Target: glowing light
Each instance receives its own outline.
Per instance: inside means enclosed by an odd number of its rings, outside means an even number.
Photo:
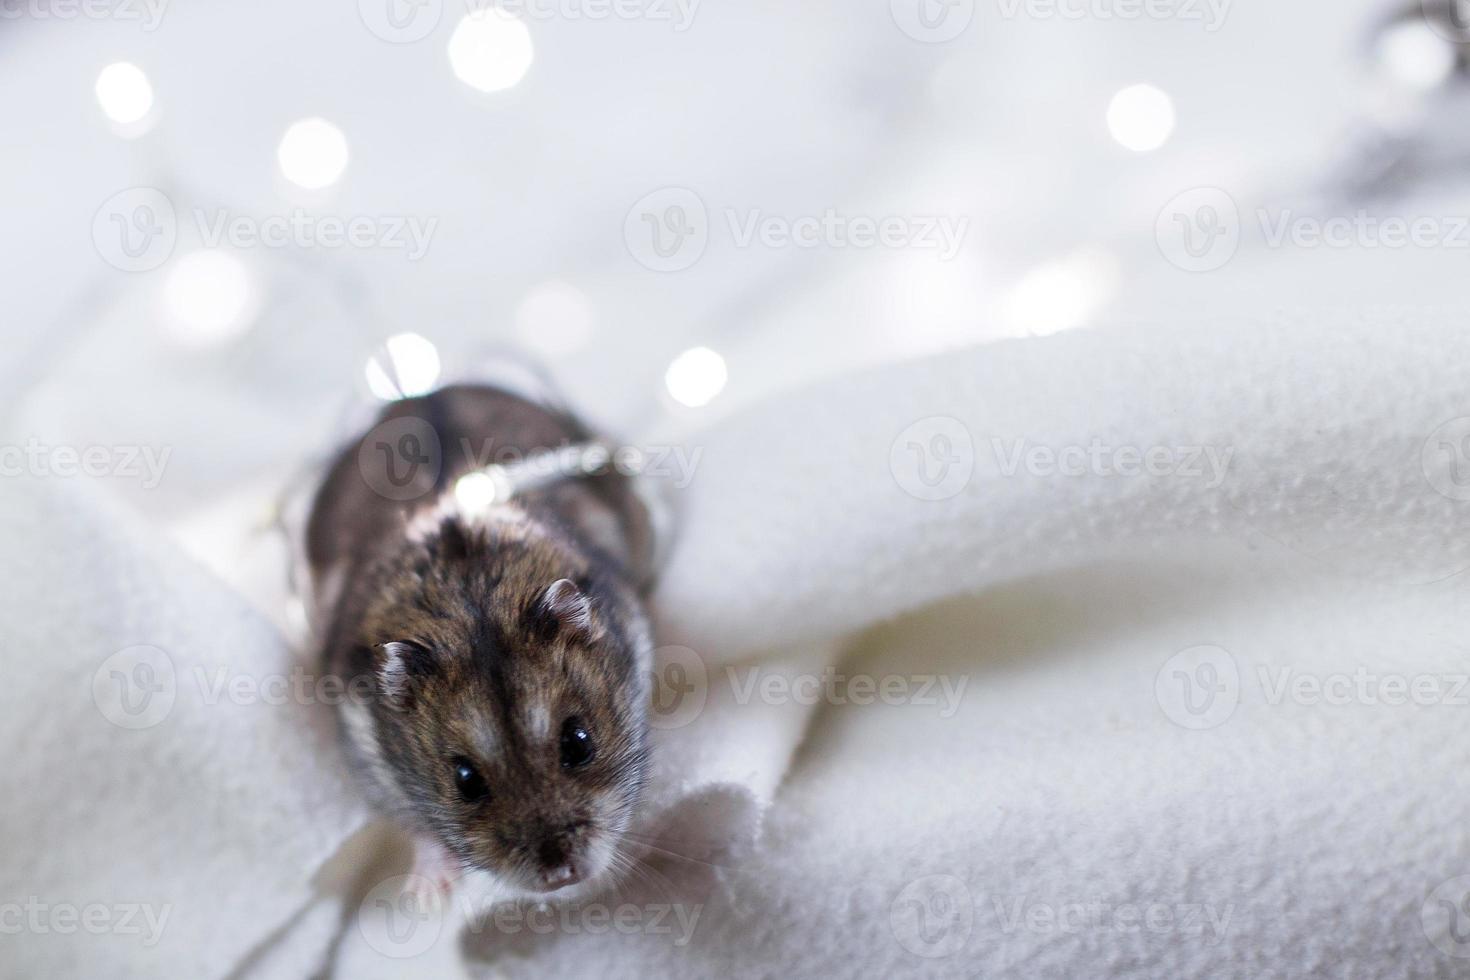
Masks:
[[[1109,104],[1107,112],[1107,124],[1114,139],[1126,148],[1138,152],[1147,152],[1162,146],[1172,133],[1175,125],[1175,112],[1170,96],[1152,85],[1139,84],[1124,88],[1115,94]]]
[[[119,62],[107,66],[99,73],[95,86],[96,97],[103,112],[113,122],[124,125],[136,123],[144,119],[152,109],[154,102],[152,86],[145,73],[133,63]]]
[[[404,333],[391,336],[365,366],[365,375],[369,388],[376,397],[388,401],[420,396],[432,391],[439,378],[441,366],[437,350],[431,342],[417,334]]]
[[[1440,87],[1453,73],[1455,65],[1455,54],[1453,46],[1440,36],[1423,20],[1416,17],[1391,26],[1377,40],[1377,54],[1379,61],[1393,79],[1415,90],[1429,91]]]
[[[713,400],[724,388],[728,379],[726,364],[722,356],[707,347],[696,347],[684,352],[674,359],[667,370],[665,380],[668,391],[674,400],[687,407],[701,407]]]
[[[530,33],[524,22],[505,10],[490,6],[472,11],[461,20],[453,32],[448,45],[448,56],[455,75],[467,85],[487,93],[505,90],[517,84],[529,69],[535,55]]]
[[[347,167],[350,156],[347,140],[339,128],[322,118],[313,117],[293,123],[283,136],[277,150],[278,163],[284,176],[293,183],[308,189],[319,189],[329,186],[338,180]]]
[[[593,307],[582,291],[569,284],[558,282],[547,282],[533,288],[520,303],[515,314],[515,326],[523,341],[543,354],[555,356],[571,354],[585,347],[592,334],[595,318]]]
[[[464,475],[457,480],[454,489],[456,503],[464,514],[471,516],[483,513],[494,504],[499,494],[497,483],[488,473],[476,471]]]
[[[878,277],[859,274],[852,288],[859,304],[871,306],[881,321],[903,323],[903,329],[885,329],[873,340],[896,356],[917,356],[972,343],[977,331],[975,311],[987,302],[993,291],[977,253],[962,254],[945,262],[935,253],[917,249],[902,249],[885,258]]]
[[[1037,267],[1021,279],[1008,295],[1004,311],[1004,319],[1009,330],[1016,335],[1044,335],[1084,325],[1115,293],[1118,276],[1117,260],[1109,254],[1091,251],[1084,251]]]
[[[173,334],[180,341],[193,346],[217,344],[237,336],[250,322],[254,309],[249,273],[241,261],[228,251],[203,250],[180,257],[170,271],[164,285],[164,297]]]

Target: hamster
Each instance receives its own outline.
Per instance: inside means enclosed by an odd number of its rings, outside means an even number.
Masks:
[[[336,456],[312,502],[304,541],[326,672],[360,695],[344,698],[339,712],[345,752],[371,802],[415,837],[415,872],[445,890],[466,870],[484,869],[503,889],[521,894],[587,891],[617,868],[649,766],[648,710],[652,643],[643,598],[648,525],[627,477],[612,471],[567,473],[499,501],[466,501],[459,479],[492,463],[513,466],[553,460],[553,451],[590,442],[592,434],[571,415],[496,388],[463,384],[390,404],[372,429]]]

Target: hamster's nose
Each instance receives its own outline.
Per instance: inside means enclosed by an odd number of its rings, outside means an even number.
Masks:
[[[538,856],[542,865],[541,878],[548,889],[555,889],[574,883],[580,879],[580,874],[575,864],[570,858],[564,845],[559,839],[551,838],[542,842]]]
[[[542,870],[542,879],[548,889],[557,889],[575,883],[581,878],[573,863],[567,862],[562,864]]]

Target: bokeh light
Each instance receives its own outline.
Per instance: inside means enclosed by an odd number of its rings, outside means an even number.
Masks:
[[[441,364],[437,349],[429,340],[415,333],[401,333],[388,338],[369,360],[365,369],[365,375],[369,388],[376,397],[388,401],[424,395],[433,390],[440,376]]]
[[[230,252],[208,249],[181,256],[170,269],[164,285],[164,295],[170,330],[177,341],[189,346],[212,346],[236,337],[249,325],[255,308],[250,274],[242,261]]]
[[[137,65],[127,62],[118,62],[109,65],[100,72],[95,83],[95,94],[103,113],[113,122],[123,125],[131,125],[144,119],[152,109],[154,102],[154,92],[147,76]]]
[[[1376,53],[1379,63],[1392,80],[1414,90],[1429,91],[1438,88],[1448,80],[1455,68],[1455,52],[1453,46],[1444,38],[1439,35],[1421,18],[1415,17],[1390,26],[1376,39]]]
[[[514,86],[525,76],[534,58],[534,50],[529,30],[523,21],[506,11],[490,5],[468,13],[457,25],[448,44],[448,54],[453,72],[461,81],[475,89],[489,93],[501,91]]]
[[[1114,139],[1123,146],[1136,152],[1147,152],[1158,148],[1166,142],[1174,130],[1176,118],[1172,101],[1166,93],[1151,85],[1137,84],[1122,89],[1113,96],[1107,110],[1107,125]]]
[[[668,392],[675,401],[688,407],[700,407],[706,405],[722,392],[728,380],[727,368],[723,357],[712,349],[702,346],[687,350],[674,359],[666,371],[665,380]]]
[[[288,128],[278,147],[277,156],[281,171],[288,180],[306,189],[320,189],[331,185],[339,179],[348,165],[350,155],[346,137],[338,127],[318,116],[298,121]]]
[[[1003,314],[1008,332],[1017,336],[1045,335],[1085,325],[1116,292],[1119,275],[1118,261],[1111,254],[1092,250],[1085,250],[1041,265],[1026,274],[1008,293]]]

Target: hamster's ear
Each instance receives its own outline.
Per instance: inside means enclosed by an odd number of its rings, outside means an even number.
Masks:
[[[576,635],[585,640],[595,640],[601,636],[601,630],[594,618],[592,601],[572,580],[563,578],[552,583],[536,602],[532,611],[532,618],[537,634],[547,641],[559,633]]]
[[[374,664],[379,690],[388,705],[397,710],[406,710],[413,705],[419,682],[436,671],[436,666],[432,655],[423,645],[410,641],[393,641],[374,647]]]

